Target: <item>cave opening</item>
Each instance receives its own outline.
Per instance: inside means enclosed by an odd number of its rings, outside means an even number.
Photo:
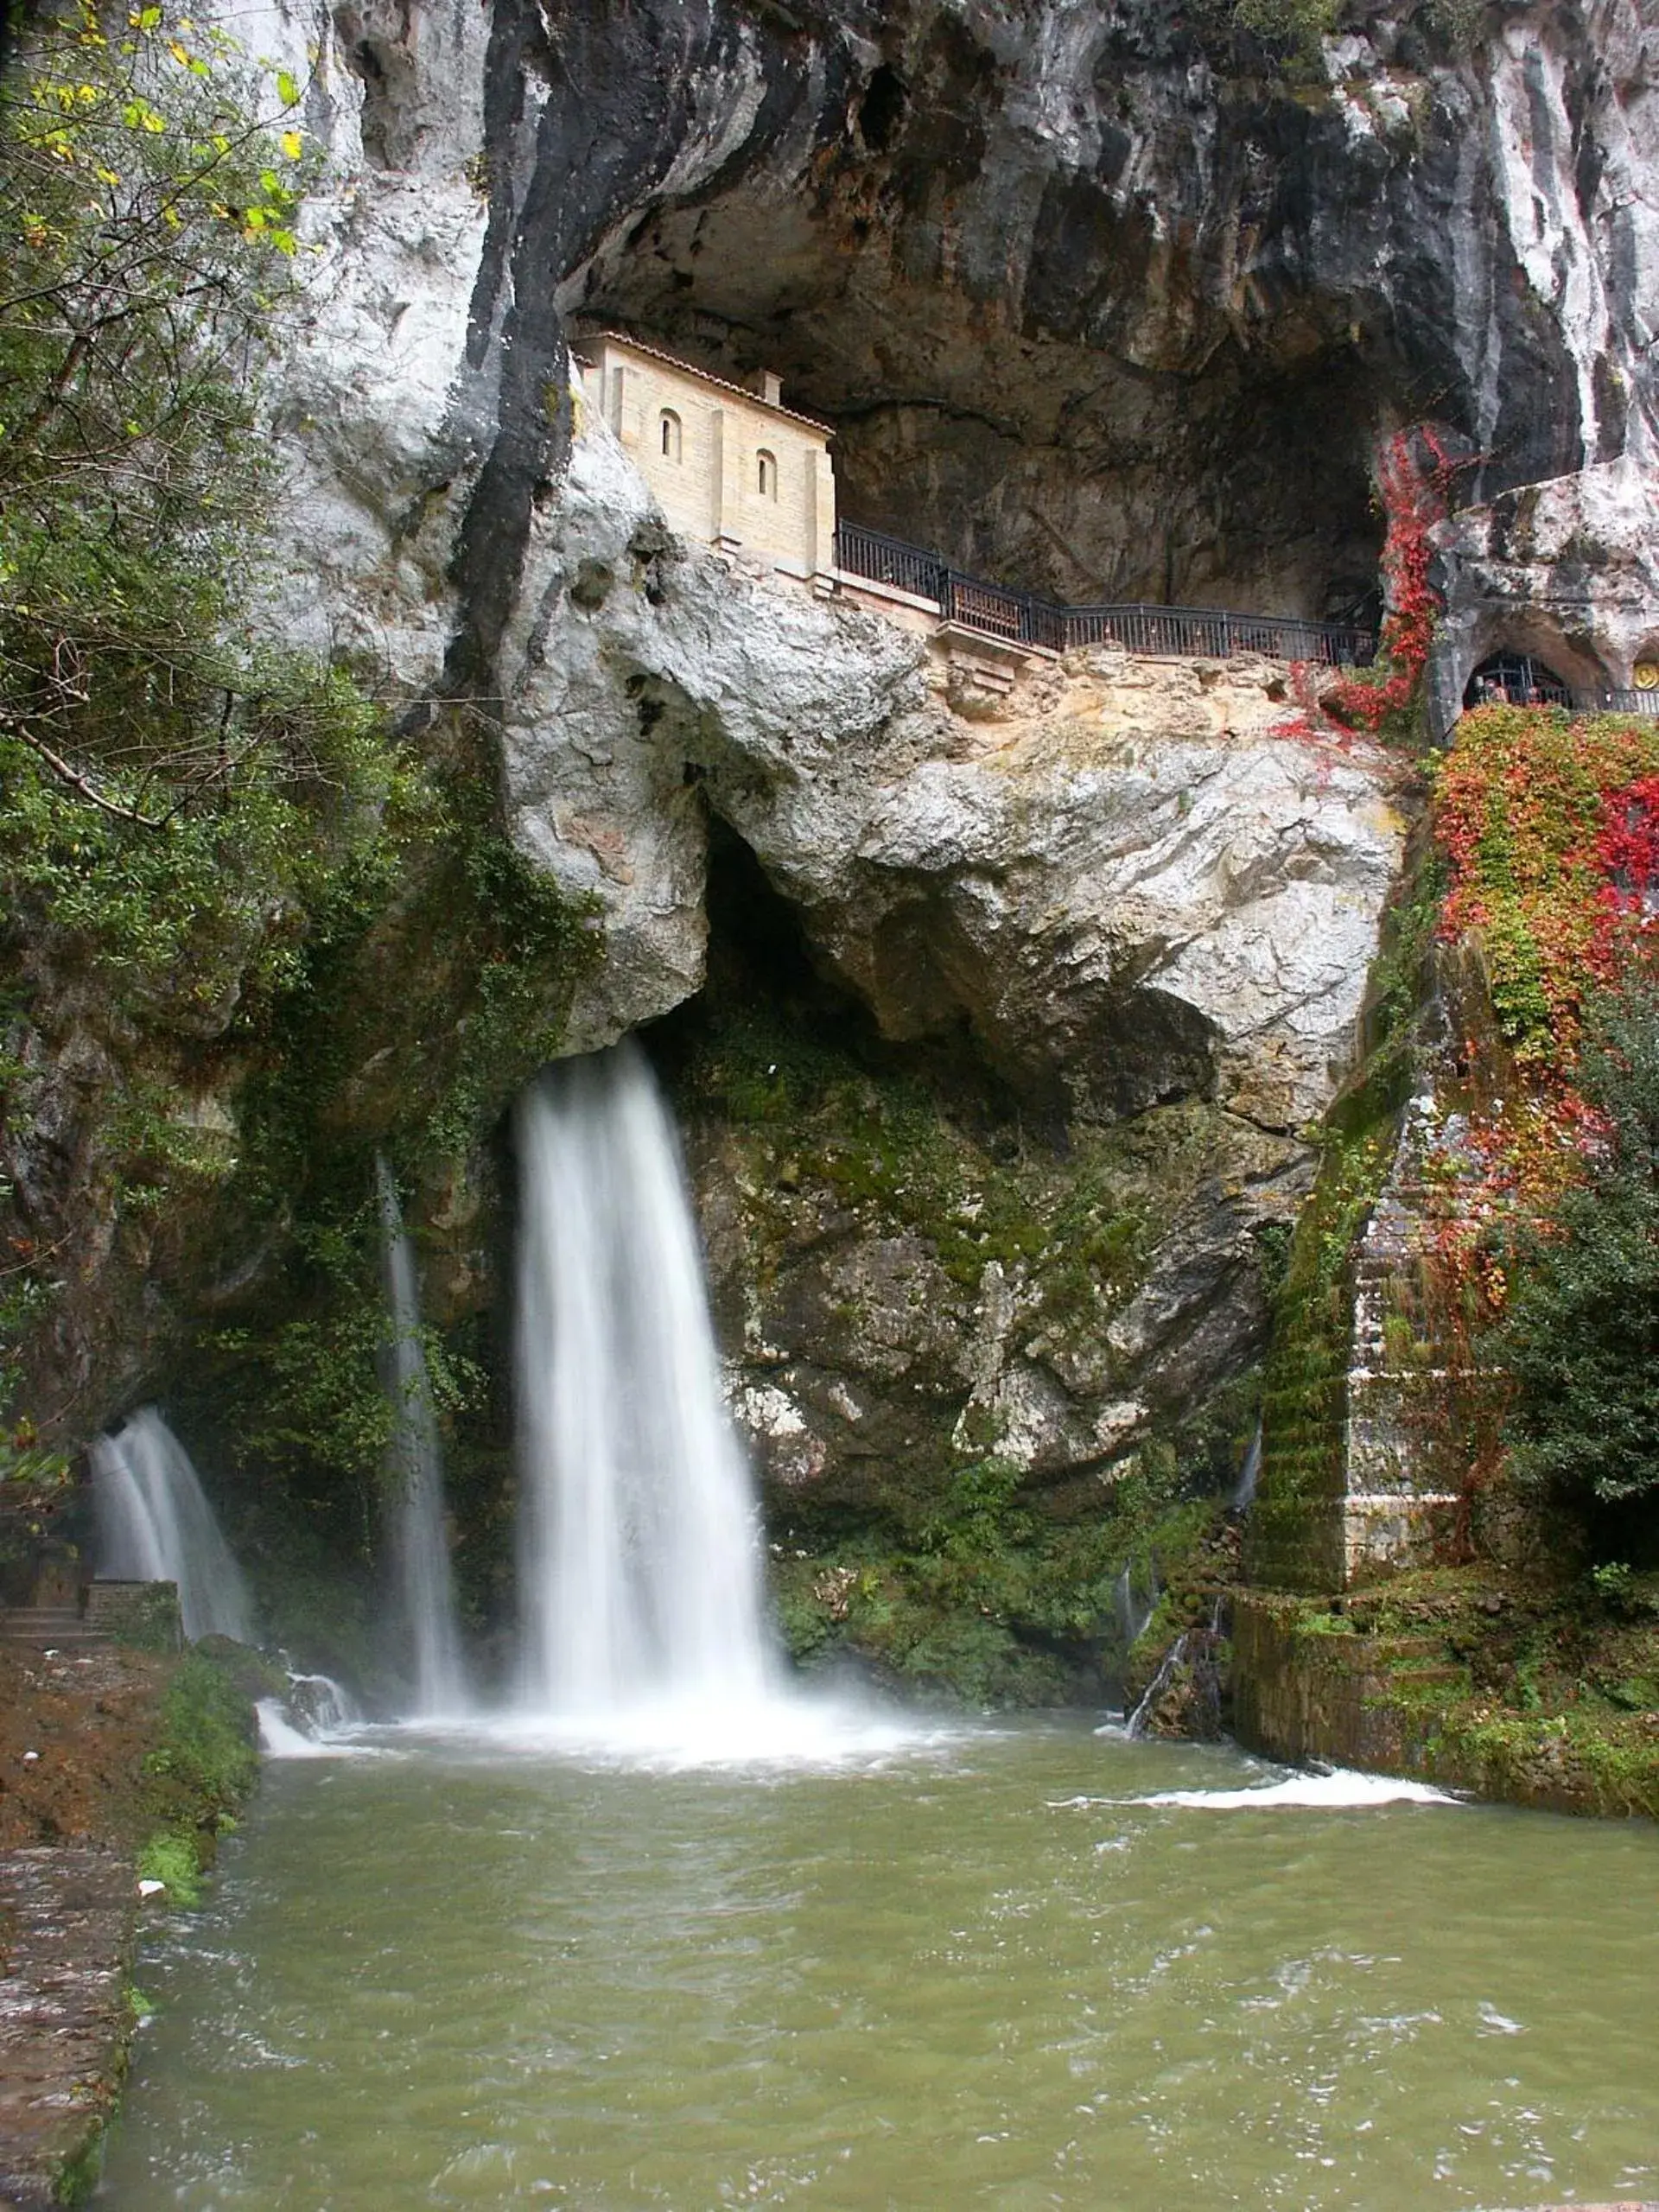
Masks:
[[[741,188],[708,205],[660,209],[574,280],[582,323],[629,331],[696,371],[741,385],[764,366],[781,373],[784,404],[830,427],[839,518],[905,541],[969,576],[1071,606],[1136,601],[1373,626],[1380,612],[1377,575],[1386,523],[1375,497],[1371,448],[1388,374],[1347,328],[1290,333],[1280,345],[1220,340],[1196,370],[1142,370],[1087,329],[1060,335],[977,312],[945,283],[895,286],[889,269],[867,297],[836,255],[808,213],[768,213],[767,251],[755,250],[757,213]]]
[[[1463,702],[1465,709],[1491,704],[1572,706],[1573,696],[1570,685],[1539,657],[1524,652],[1504,650],[1489,656],[1472,671],[1465,688]]]
[[[903,79],[890,64],[883,62],[872,73],[857,111],[857,130],[865,147],[873,152],[885,152],[893,142],[903,122],[908,98]]]
[[[709,930],[703,988],[643,1032],[643,1042],[671,1090],[682,1090],[699,1060],[726,1049],[759,1057],[761,1073],[774,1075],[778,1054],[794,1059],[797,1071],[815,1082],[841,1075],[919,1084],[938,1106],[995,1154],[1035,1140],[1049,1149],[1065,1150],[1065,1133],[1043,1122],[987,1061],[963,1015],[925,1039],[896,1042],[882,1034],[871,1011],[816,950],[798,911],[771,880],[752,847],[735,830],[710,812],[705,902]]]

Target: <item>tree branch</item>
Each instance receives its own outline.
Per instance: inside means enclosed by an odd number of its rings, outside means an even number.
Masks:
[[[105,795],[42,741],[13,719],[0,719],[0,728],[29,748],[58,777],[89,803],[115,818],[150,830],[164,828],[167,817],[151,817]]]

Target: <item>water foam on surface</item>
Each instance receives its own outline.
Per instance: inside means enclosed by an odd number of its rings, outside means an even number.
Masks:
[[[1173,1789],[1128,1798],[1080,1800],[1072,1802],[1120,1805],[1145,1805],[1211,1810],[1300,1808],[1317,1810],[1357,1809],[1406,1802],[1455,1806],[1464,1801],[1428,1784],[1402,1777],[1338,1770],[1325,1773],[1294,1773],[1274,1783],[1230,1789]]]
[[[349,1758],[370,1751],[373,1747],[357,1738],[327,1733],[311,1735],[296,1727],[287,1719],[280,1701],[271,1698],[256,1703],[261,1751],[267,1758],[277,1760],[310,1760]]]
[[[713,1770],[766,1775],[879,1768],[897,1761],[952,1752],[985,1732],[982,1724],[946,1721],[846,1700],[784,1692],[714,1709],[697,1699],[641,1700],[601,1715],[527,1712],[522,1708],[468,1716],[450,1727],[431,1720],[403,1724],[397,1732],[442,1746],[600,1768],[668,1773]]]

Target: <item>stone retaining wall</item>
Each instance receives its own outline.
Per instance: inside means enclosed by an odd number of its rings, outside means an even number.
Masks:
[[[1261,1592],[1240,1592],[1233,1604],[1233,1705],[1236,1732],[1245,1747],[1276,1758],[1393,1772],[1425,1773],[1431,1764],[1427,1748],[1435,1714],[1415,1707],[1411,1693],[1440,1688],[1454,1692],[1465,1686],[1462,1669],[1445,1664],[1439,1638],[1363,1636],[1342,1629],[1338,1617],[1311,1613],[1305,1602]],[[1323,1618],[1332,1621],[1332,1632],[1322,1632],[1316,1624]]]

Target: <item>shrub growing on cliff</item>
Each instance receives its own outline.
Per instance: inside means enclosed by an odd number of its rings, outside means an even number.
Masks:
[[[0,285],[0,728],[92,809],[139,824],[165,822],[193,797],[232,785],[284,753],[296,771],[327,776],[333,701],[283,683],[224,639],[232,574],[244,563],[267,487],[252,397],[270,326],[287,289],[302,138],[279,118],[298,88],[285,79],[270,92],[273,128],[252,115],[261,87],[230,47],[155,6],[134,11],[122,36],[107,35],[96,9],[86,1],[48,22],[0,92],[0,225],[9,244]]]
[[[1659,981],[1648,975],[1590,1007],[1579,1062],[1578,1087],[1603,1126],[1589,1153],[1586,1179],[1561,1197],[1548,1217],[1516,1231],[1510,1255],[1513,1292],[1495,1347],[1516,1388],[1510,1423],[1516,1478],[1579,1509],[1602,1542],[1628,1540],[1639,1502],[1659,1497]]]
[[[229,43],[154,5],[135,10],[117,35],[84,0],[46,22],[0,92],[0,221],[9,248],[0,292],[0,863],[13,928],[46,923],[115,982],[135,978],[166,993],[182,969],[190,999],[206,1008],[241,990],[251,962],[276,981],[307,911],[327,896],[343,859],[363,856],[400,773],[373,713],[340,672],[242,639],[238,620],[274,486],[256,414],[259,373],[288,294],[303,143],[284,118],[299,89],[284,76],[254,70]]]
[[[1262,57],[1249,54],[1250,41],[1274,56],[1294,74],[1300,75],[1318,60],[1320,40],[1335,29],[1338,11],[1338,0],[1197,0],[1189,16],[1212,50],[1219,48],[1229,60]]]
[[[189,1106],[207,1046],[237,1028],[245,1050],[304,970],[304,949],[385,900],[397,874],[401,845],[429,817],[426,782],[346,672],[247,636],[245,613],[276,487],[258,416],[259,376],[289,302],[304,145],[290,121],[299,87],[171,10],[142,4],[113,16],[73,0],[41,18],[0,89],[0,1018],[9,1033],[0,1068],[1,1183],[0,1340],[40,1341],[53,1297],[96,1272],[77,1239],[109,1212],[162,1217],[189,1179],[217,1179],[238,1164],[233,1143],[202,1135]],[[0,1424],[0,1551],[45,1542],[43,1492],[63,1471],[20,1415]],[[98,1081],[83,1078],[70,1145],[81,1191],[45,1172],[29,1132],[67,1040],[92,1035]],[[0,1408],[30,1398],[29,1362],[0,1344]]]

